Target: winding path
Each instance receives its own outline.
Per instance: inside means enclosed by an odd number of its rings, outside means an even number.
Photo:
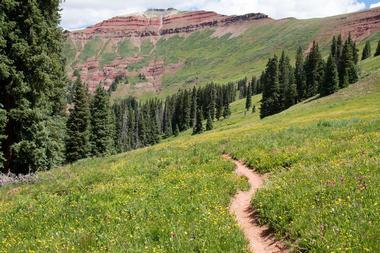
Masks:
[[[242,162],[234,160],[228,155],[224,155],[224,158],[231,160],[235,163],[236,167],[235,173],[239,176],[243,176],[247,178],[250,186],[250,190],[246,192],[241,191],[236,194],[231,203],[230,210],[235,216],[239,225],[249,242],[249,247],[251,252],[260,253],[285,253],[289,252],[284,245],[284,244],[276,240],[268,227],[259,225],[257,221],[257,215],[254,209],[252,208],[250,203],[253,196],[257,190],[263,187],[265,178],[247,167]]]

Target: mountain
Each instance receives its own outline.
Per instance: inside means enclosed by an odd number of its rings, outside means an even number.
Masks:
[[[284,48],[288,50],[290,55],[294,55],[296,48],[302,46],[306,51],[314,39],[318,41],[323,49],[327,50],[332,36],[341,32],[345,37],[350,33],[357,42],[369,39],[374,40],[380,38],[380,7],[361,12],[319,19],[298,20],[293,18],[275,20],[262,13],[255,13],[238,16],[227,16],[209,11],[196,11],[186,12],[173,9],[151,9],[143,13],[115,17],[79,31],[68,32],[64,53],[67,59],[67,71],[72,78],[74,70],[79,70],[83,79],[93,91],[100,82],[107,90],[118,76],[122,80],[113,97],[122,97],[128,95],[143,97],[154,95],[163,96],[172,93],[182,87],[190,87],[212,81],[221,82],[234,81],[242,77],[260,74],[268,57]]]

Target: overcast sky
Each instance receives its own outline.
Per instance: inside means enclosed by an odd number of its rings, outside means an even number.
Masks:
[[[149,8],[167,8],[172,7],[181,10],[211,10],[222,14],[233,15],[245,14],[252,12],[261,12],[267,14],[271,17],[277,19],[287,17],[306,18],[323,17],[351,12],[362,10],[370,7],[380,6],[379,0],[186,0],[121,0],[66,0],[62,5],[62,26],[66,29],[76,29],[85,27],[115,16],[144,11]]]

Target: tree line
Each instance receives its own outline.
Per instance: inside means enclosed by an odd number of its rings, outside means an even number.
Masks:
[[[180,90],[175,94],[166,98],[164,101],[156,98],[147,100],[145,103],[138,102],[135,98],[131,97],[125,99],[113,105],[116,129],[115,140],[117,152],[123,152],[134,149],[156,144],[163,138],[168,138],[172,136],[176,136],[181,132],[192,129],[194,134],[199,134],[206,130],[212,130],[214,121],[229,117],[231,113],[230,108],[230,104],[235,100],[236,92],[236,86],[233,82],[225,85],[217,85],[212,83],[203,87],[197,88],[195,87],[191,90]],[[202,123],[207,119],[206,126]]]
[[[344,42],[341,35],[332,38],[330,53],[325,63],[320,51],[318,43],[314,42],[305,58],[304,55],[304,50],[300,47],[297,52],[294,68],[290,63],[290,60],[283,50],[280,60],[276,55],[269,59],[265,70],[261,76],[263,95],[260,116],[263,118],[280,112],[304,100],[308,99],[317,95],[324,96],[330,95],[338,90],[358,81],[358,71],[359,51],[355,42],[352,39],[350,34]]]

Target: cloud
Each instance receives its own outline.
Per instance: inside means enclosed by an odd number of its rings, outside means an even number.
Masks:
[[[274,18],[294,17],[303,19],[308,18],[323,17],[352,12],[364,9],[366,6],[362,0],[264,0],[190,0],[186,1],[180,0],[155,0],[153,4],[151,0],[111,0],[107,1],[101,0],[66,0],[62,5],[62,26],[67,29],[71,29],[82,28],[89,25],[94,24],[108,18],[118,15],[124,15],[130,13],[143,11],[149,8],[167,8],[172,7],[181,10],[195,10],[199,9],[206,10],[212,10],[222,14],[234,15],[243,14],[253,12],[262,12]],[[380,3],[372,5],[377,7]]]
[[[376,2],[378,3],[371,4],[370,7],[371,8],[373,8],[380,7],[380,2]]]

